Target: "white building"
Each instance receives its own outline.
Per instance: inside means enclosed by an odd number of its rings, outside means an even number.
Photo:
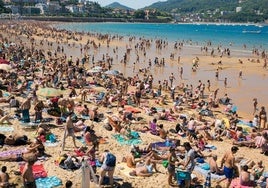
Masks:
[[[46,13],[47,11],[48,13],[48,5],[44,3],[39,3],[35,5],[35,7],[40,9],[40,14],[42,15]]]
[[[236,13],[237,13],[242,11],[242,7],[236,7]]]
[[[78,13],[79,11],[79,9],[77,5],[69,5],[64,7],[72,13]]]

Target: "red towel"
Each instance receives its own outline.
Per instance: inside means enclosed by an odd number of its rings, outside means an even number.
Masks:
[[[32,166],[34,177],[35,179],[39,178],[43,178],[47,177],[47,173],[44,168],[43,164],[35,164]],[[25,164],[21,164],[19,167],[21,173],[22,173],[24,168]]]

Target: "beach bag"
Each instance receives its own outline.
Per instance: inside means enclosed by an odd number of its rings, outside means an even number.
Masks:
[[[49,140],[51,143],[55,143],[56,142],[56,138],[54,134],[50,134],[49,136]]]
[[[113,129],[113,127],[108,123],[103,126],[107,131],[112,131]]]
[[[107,152],[105,164],[109,167],[115,167],[116,163],[116,158],[114,154],[113,156],[113,154],[109,152],[108,154]]]

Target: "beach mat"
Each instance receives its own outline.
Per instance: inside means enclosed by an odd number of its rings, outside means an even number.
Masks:
[[[12,127],[4,126],[0,126],[0,132],[10,132],[14,131],[14,128]]]
[[[120,174],[125,176],[129,178],[142,178],[144,177],[136,176],[131,176],[130,173],[134,170],[136,169],[132,168],[129,168],[126,163],[121,163],[116,165],[117,169],[119,169],[119,172]]]
[[[119,141],[120,145],[137,145],[141,143],[142,142],[139,138],[125,139],[122,135],[118,134],[112,136],[117,140],[118,143]]]
[[[39,178],[43,178],[47,177],[47,173],[44,168],[43,164],[35,164],[32,166],[33,172],[33,174],[35,179]],[[23,170],[23,169],[25,165],[25,163],[20,163],[19,165],[19,169],[22,174]]]
[[[49,176],[51,177],[39,178],[35,180],[36,184],[37,187],[40,188],[52,188],[57,187],[62,185],[62,183],[61,179],[57,178],[59,177],[53,176]]]

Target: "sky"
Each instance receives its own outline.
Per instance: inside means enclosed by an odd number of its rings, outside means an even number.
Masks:
[[[121,4],[129,7],[135,9],[144,8],[142,7],[148,6],[156,2],[161,1],[166,1],[164,0],[90,0],[94,2],[98,2],[101,6],[105,6],[110,4],[114,2],[117,2]]]

